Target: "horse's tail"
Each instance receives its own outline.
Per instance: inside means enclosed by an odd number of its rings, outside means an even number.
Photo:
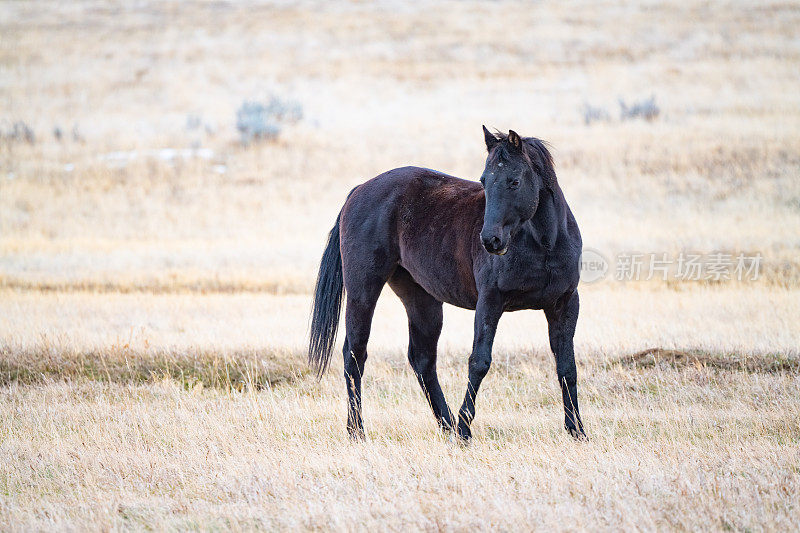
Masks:
[[[340,248],[340,214],[334,226],[329,234],[327,245],[322,257],[314,293],[308,353],[309,364],[314,368],[320,377],[328,367],[333,347],[335,343],[340,316],[344,290],[342,263]]]

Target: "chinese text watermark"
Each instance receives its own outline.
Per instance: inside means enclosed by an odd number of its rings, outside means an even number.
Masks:
[[[654,280],[671,281],[710,281],[715,282],[734,281],[755,281],[760,277],[763,257],[761,253],[736,253],[720,252],[704,253],[682,252],[673,255],[665,252],[620,252],[613,256],[613,262],[609,261],[605,255],[593,248],[584,248],[581,258],[581,282],[591,283],[610,277],[617,281],[647,281]]]

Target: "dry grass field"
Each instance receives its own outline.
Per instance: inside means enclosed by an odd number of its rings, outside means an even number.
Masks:
[[[800,4],[792,2],[668,2],[473,3],[163,2],[0,2],[0,530],[232,529],[439,530],[794,530],[800,522],[800,53]],[[613,275],[582,287],[576,345],[583,416],[590,439],[577,444],[566,433],[544,316],[534,312],[507,313],[500,322],[492,368],[480,393],[472,443],[464,447],[441,436],[405,359],[407,323],[400,303],[387,288],[376,312],[364,387],[366,443],[349,443],[345,430],[345,391],[338,357],[321,382],[310,375],[304,359],[310,295],[327,232],[351,187],[392,167],[414,164],[477,180],[485,162],[481,124],[550,140],[560,181],[588,245],[612,260],[618,253],[760,253],[764,259],[758,281],[616,281]],[[463,394],[472,332],[472,313],[447,307],[439,361],[440,377],[452,407]],[[267,102],[271,96],[302,106],[302,119],[285,125],[277,138],[242,145],[235,114],[244,101]],[[660,111],[652,120],[622,118],[618,99],[629,105],[652,98]]]

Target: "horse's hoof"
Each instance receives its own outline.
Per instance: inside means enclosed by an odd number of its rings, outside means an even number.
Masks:
[[[471,431],[469,427],[465,425],[460,423],[458,426],[458,430],[457,432],[459,440],[462,444],[467,444],[471,440],[472,436]]]
[[[454,424],[452,425],[448,422],[443,421],[439,421],[439,427],[443,434],[446,435],[451,435],[456,433],[455,425]]]
[[[366,440],[365,433],[363,429],[358,429],[348,428],[348,432],[350,440],[354,442],[362,442]]]
[[[588,441],[588,438],[583,430],[579,430],[575,428],[566,428],[572,437],[576,440],[582,442]]]

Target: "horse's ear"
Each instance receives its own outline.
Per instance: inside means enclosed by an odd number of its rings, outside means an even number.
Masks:
[[[509,143],[516,149],[520,149],[521,147],[521,141],[520,137],[515,131],[511,130],[509,130],[508,139]]]
[[[491,151],[494,146],[499,142],[499,139],[487,129],[484,124],[483,129],[487,150]]]

